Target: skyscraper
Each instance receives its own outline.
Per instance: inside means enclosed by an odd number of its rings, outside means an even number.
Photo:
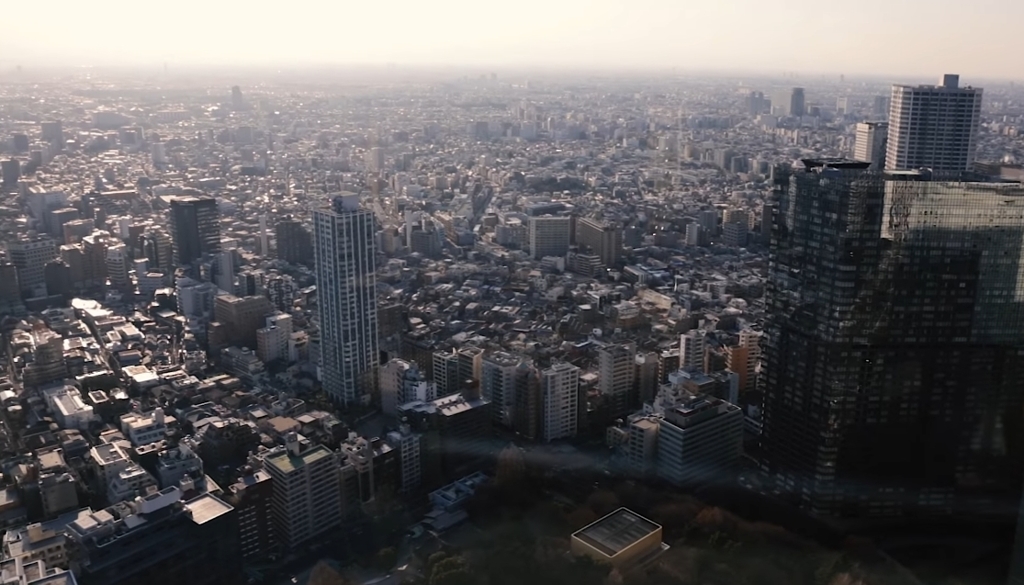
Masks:
[[[320,367],[324,389],[334,402],[347,406],[356,403],[368,404],[377,389],[378,348],[377,325],[377,308],[375,272],[374,219],[372,212],[360,208],[358,194],[346,193],[334,197],[330,206],[314,211],[314,242],[321,338]]]
[[[171,200],[170,221],[173,261],[176,266],[188,265],[205,255],[217,252],[220,248],[220,235],[219,214],[215,198],[210,197],[185,196]]]
[[[791,89],[789,96],[789,116],[800,117],[806,115],[806,109],[804,88],[800,87],[795,87]]]
[[[1019,382],[1024,371],[1024,295],[1022,251],[1024,244],[1024,189],[1021,185],[931,181],[928,173],[888,175],[866,170],[867,162],[807,160],[803,170],[776,169],[776,200],[767,294],[762,450],[763,466],[802,507],[820,515],[863,517],[907,514],[997,513],[1006,496],[1020,492],[1022,463],[1017,429],[1023,394]]]
[[[872,163],[872,169],[885,169],[885,161],[888,126],[888,122],[863,122],[856,125],[856,136],[853,154],[855,160]]]
[[[927,168],[937,171],[968,171],[975,155],[983,92],[981,88],[959,87],[959,75],[943,75],[940,85],[923,85],[917,86],[893,85],[886,152],[886,168],[896,170]]]

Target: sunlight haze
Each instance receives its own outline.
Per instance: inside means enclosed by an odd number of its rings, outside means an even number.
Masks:
[[[856,3],[807,3],[743,0],[700,2],[657,0],[528,0],[498,4],[459,0],[367,2],[292,2],[265,4],[187,0],[163,4],[108,0],[96,3],[56,0],[46,4],[43,15],[33,4],[20,2],[4,11],[10,22],[20,22],[0,39],[0,64],[11,65],[262,65],[357,64],[524,66],[753,71],[788,71],[891,75],[928,75],[954,70],[971,77],[1014,78],[1023,44],[1015,28],[1024,18],[1024,2],[1009,0],[977,0],[965,6],[951,1],[866,0]]]

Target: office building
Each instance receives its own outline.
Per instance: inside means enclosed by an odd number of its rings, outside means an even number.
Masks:
[[[545,257],[564,257],[569,250],[570,240],[571,218],[567,216],[541,216],[529,218],[529,244],[531,257],[538,260]]]
[[[567,362],[558,362],[541,372],[541,392],[543,404],[543,440],[548,441],[575,437],[578,427],[579,391],[579,368]]]
[[[799,87],[796,87],[778,92],[771,101],[773,113],[778,112],[779,115],[797,117],[801,117],[807,114],[806,108],[804,88]]]
[[[624,343],[604,346],[598,350],[599,374],[598,387],[608,404],[611,417],[620,416],[627,413],[636,406],[637,399],[633,396],[634,392],[635,363],[636,349],[634,343]]]
[[[138,447],[166,439],[168,418],[161,407],[158,407],[146,414],[135,412],[127,413],[120,417],[121,430],[134,447]]]
[[[722,243],[727,246],[734,247],[744,247],[747,245],[748,233],[748,224],[744,222],[727,222],[723,224],[722,235]]]
[[[855,142],[853,152],[853,159],[871,163],[871,169],[885,169],[886,144],[889,126],[887,122],[861,122],[856,125]]]
[[[164,229],[147,228],[141,239],[142,251],[148,262],[148,268],[168,275],[173,274],[176,267],[173,260],[173,244],[171,236]],[[65,233],[66,243],[72,243],[67,236],[67,225],[65,225]]]
[[[286,445],[273,450],[264,457],[264,470],[271,476],[273,493],[272,500],[272,519],[278,541],[285,548],[293,550],[317,536],[337,526],[341,520],[341,495],[338,463],[336,454],[322,445],[311,446],[301,444],[305,441],[293,432],[286,435]]]
[[[623,233],[621,227],[613,222],[605,222],[591,218],[579,218],[576,225],[576,243],[582,248],[589,250],[594,254],[600,257],[603,264],[608,267],[613,267],[617,265],[621,255],[623,244]]]
[[[495,423],[511,428],[514,416],[516,370],[523,358],[501,351],[487,354],[483,357],[480,389],[482,397],[490,402]]]
[[[375,247],[374,242],[375,225],[372,212],[360,209],[358,194],[342,194],[334,197],[331,206],[314,211],[314,234],[321,342],[320,347],[320,372],[324,389],[335,403],[343,405],[358,403],[368,404],[377,390],[378,349]]]
[[[225,343],[253,349],[257,347],[257,330],[265,325],[267,316],[275,311],[267,297],[261,296],[254,296],[238,297],[234,295],[227,294],[215,296],[214,304],[214,320],[224,326],[226,336],[224,339]]]
[[[928,168],[938,172],[954,172],[970,170],[975,157],[983,91],[981,88],[959,87],[959,75],[943,75],[940,85],[923,85],[917,86],[893,85],[887,137],[885,168],[895,170]]]
[[[175,266],[188,265],[205,256],[213,254],[220,250],[220,219],[216,201],[213,197],[200,197],[186,196],[173,199],[170,205],[170,229],[172,241],[172,261]]]
[[[313,254],[312,236],[309,231],[300,221],[287,216],[275,224],[275,234],[277,259],[293,264],[310,265],[313,260]]]
[[[743,416],[739,407],[718,398],[700,395],[685,396],[676,406],[667,409],[658,425],[655,470],[658,477],[674,485],[681,486],[693,485],[714,480],[737,463],[742,453],[743,427]]]
[[[124,585],[142,583],[165,585],[184,583],[203,585],[222,585],[243,583],[243,576],[238,547],[237,519],[233,508],[213,495],[204,494],[185,502],[181,502],[182,491],[175,486],[128,502],[120,502],[102,510],[82,514],[65,528],[70,566],[81,585]]]
[[[44,270],[47,263],[57,257],[58,252],[56,242],[47,236],[23,237],[6,243],[8,259],[18,268],[18,282],[23,290],[32,292],[44,285],[45,281],[45,275]]]
[[[58,152],[64,149],[64,138],[62,126],[62,122],[58,120],[56,121],[45,121],[40,123],[41,135],[41,140],[55,147]]]
[[[456,477],[468,468],[476,465],[487,457],[492,426],[491,403],[479,397],[474,388],[468,388],[464,393],[439,398],[429,402],[411,402],[399,407],[400,418],[406,419],[413,430],[424,435],[421,456],[424,484],[427,489],[433,489],[443,484],[445,477]]]
[[[21,176],[21,164],[19,160],[15,159],[0,161],[0,187],[9,191],[13,191],[18,187],[18,183]]]
[[[1023,461],[1015,456],[1018,438],[997,430],[1003,415],[1021,410],[1020,378],[1024,370],[1024,312],[1021,308],[1021,250],[1024,239],[1024,188],[1019,184],[945,182],[930,173],[881,174],[865,170],[866,163],[808,159],[803,170],[776,169],[777,201],[767,293],[763,372],[763,467],[776,478],[779,489],[816,515],[867,517],[880,516],[1002,513],[997,502],[1019,494]],[[822,229],[824,218],[845,229]]]
[[[12,263],[8,262],[0,262],[0,312],[7,313],[16,312],[21,305],[21,289],[19,280],[17,267]],[[56,260],[52,260],[44,266],[44,281],[49,287],[49,282],[46,278],[48,268]]]

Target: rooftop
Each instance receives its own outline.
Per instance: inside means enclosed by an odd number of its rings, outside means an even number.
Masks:
[[[217,518],[233,510],[232,506],[227,504],[214,496],[207,493],[199,496],[185,503],[185,507],[190,512],[193,522],[200,525]]]
[[[659,525],[625,508],[620,508],[574,533],[573,536],[610,557],[613,557],[651,534],[661,529]]]
[[[297,455],[294,455],[285,450],[266,457],[265,462],[283,473],[289,473],[306,465],[310,465],[327,457],[333,456],[333,452],[326,447],[319,445]]]

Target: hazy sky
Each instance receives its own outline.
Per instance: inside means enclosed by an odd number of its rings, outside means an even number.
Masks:
[[[510,66],[525,65],[635,67],[778,72],[783,71],[932,76],[951,71],[972,78],[1022,78],[1024,0],[860,0],[853,2],[774,0],[437,0],[299,0],[243,2],[212,0],[175,0],[169,3],[132,0],[50,0],[44,3],[13,2],[2,11],[8,24],[0,38],[0,62],[6,65],[51,62],[72,65],[171,63],[180,64],[398,63],[403,64]]]

